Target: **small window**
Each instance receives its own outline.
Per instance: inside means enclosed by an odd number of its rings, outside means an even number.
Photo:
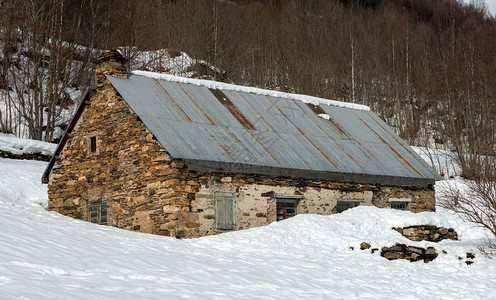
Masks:
[[[234,198],[233,194],[227,193],[216,193],[215,198],[215,218],[216,230],[234,230]]]
[[[389,198],[390,207],[393,209],[402,210],[407,210],[408,208],[409,203],[411,202],[411,198]]]
[[[403,201],[391,201],[390,204],[392,209],[402,210],[406,210],[408,203],[409,202]]]
[[[287,199],[277,198],[276,200],[277,212],[277,216],[276,220],[278,221],[286,219],[292,217],[296,215],[297,201],[296,199]]]
[[[89,203],[89,221],[92,223],[102,224],[106,224],[107,222],[107,203],[105,202],[95,202],[93,203]]]
[[[336,212],[339,213],[340,213],[354,207],[359,206],[362,201],[360,200],[340,200],[342,201],[338,201],[336,207]]]
[[[87,142],[87,151],[88,155],[94,155],[99,154],[98,143],[98,137],[95,135],[88,137]]]

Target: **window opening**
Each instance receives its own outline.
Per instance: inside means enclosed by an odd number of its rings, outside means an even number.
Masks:
[[[406,210],[408,203],[409,202],[403,201],[391,201],[390,204],[392,209],[402,210]]]
[[[295,199],[285,199],[277,198],[276,201],[276,206],[277,216],[276,220],[278,221],[286,219],[292,217],[296,215],[297,200]]]
[[[96,150],[97,146],[96,145],[97,143],[95,135],[94,137],[90,137],[90,151],[91,153],[95,153],[97,149]]]
[[[360,200],[343,200],[339,201],[339,199],[336,205],[336,209],[337,213],[340,213],[349,209],[359,206],[362,201]]]
[[[89,204],[89,221],[92,223],[102,224],[106,224],[107,222],[107,203],[105,202],[94,202]]]
[[[88,137],[87,141],[88,145],[87,144],[88,148],[87,151],[89,155],[98,154],[98,139],[96,135]]]

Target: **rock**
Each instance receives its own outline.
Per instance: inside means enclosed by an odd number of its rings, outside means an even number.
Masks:
[[[409,252],[422,255],[423,254],[425,250],[424,249],[419,247],[410,246],[408,247],[407,247],[406,251]]]
[[[67,199],[64,203],[65,206],[68,207],[73,207],[75,205],[73,200],[71,199]]]
[[[403,236],[408,237],[412,237],[417,235],[418,231],[416,228],[405,228],[407,229],[403,229]]]
[[[401,244],[397,243],[397,244],[391,247],[390,246],[390,251],[398,251],[405,252],[407,247],[405,244]]]
[[[425,255],[424,262],[428,262],[435,259],[438,255],[434,248],[432,247],[428,247],[425,251]]]
[[[166,213],[173,213],[181,211],[181,208],[177,206],[168,205],[163,207],[163,212]]]
[[[363,242],[360,244],[360,249],[362,250],[369,249],[371,246],[369,243]]]
[[[475,257],[476,256],[472,253],[468,252],[467,254],[466,252],[466,258],[470,259],[474,259]]]
[[[437,254],[435,250],[435,248],[431,247],[429,247],[425,250],[425,254],[428,255],[437,255]]]
[[[221,182],[226,183],[231,183],[232,181],[232,177],[222,177],[221,180]]]
[[[404,258],[404,254],[400,252],[395,252],[396,251],[392,252],[387,252],[380,256],[383,256],[388,259],[391,260],[397,259]]]

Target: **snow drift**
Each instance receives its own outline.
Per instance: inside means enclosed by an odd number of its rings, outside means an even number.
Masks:
[[[332,216],[302,215],[264,227],[189,240],[182,240],[127,231],[77,220],[46,210],[47,197],[46,186],[39,184],[46,162],[0,159],[0,299],[167,299],[190,298],[215,299],[225,298],[250,299],[492,299],[496,290],[495,263],[477,252],[477,245],[485,240],[485,231],[461,220],[449,212],[439,209],[437,213],[414,213],[371,207],[360,207]],[[358,250],[362,241],[371,243],[373,247],[389,246],[397,242],[420,246],[433,246],[441,254],[431,263],[386,260],[377,253]],[[439,243],[409,241],[390,228],[418,224],[431,224],[454,228],[459,233],[460,241],[443,241]],[[469,266],[464,262],[467,251],[476,252],[475,264]]]

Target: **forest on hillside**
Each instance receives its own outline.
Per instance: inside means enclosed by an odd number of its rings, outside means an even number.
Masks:
[[[155,0],[143,1],[121,0],[0,0],[0,89],[7,91],[1,98],[0,131],[11,132],[9,112],[16,111],[26,125],[30,138],[52,140],[61,109],[73,105],[67,92],[77,87],[81,90],[90,84],[92,63],[101,50],[121,47],[128,59],[145,50],[167,49],[170,56],[183,51],[215,68],[200,64],[196,65],[203,77],[239,84],[279,90],[368,105],[412,145],[429,146],[453,151],[494,155],[496,130],[496,19],[488,14],[483,1],[474,1],[469,5],[453,0],[231,0]],[[149,70],[167,72],[164,68],[150,67]],[[21,71],[22,77],[13,75],[14,70]],[[13,99],[12,93],[16,93],[16,103]]]

